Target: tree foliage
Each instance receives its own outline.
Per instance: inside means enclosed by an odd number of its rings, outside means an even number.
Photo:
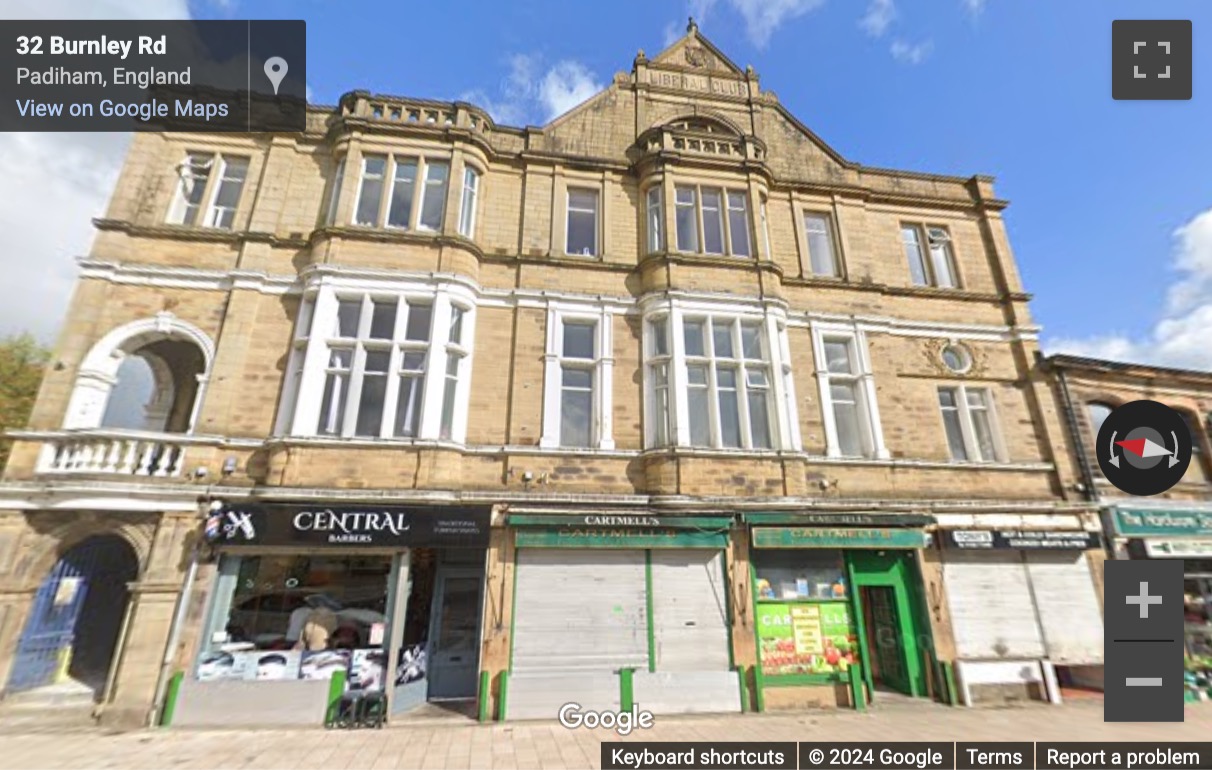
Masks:
[[[27,333],[10,336],[0,341],[0,470],[7,461],[12,441],[1,435],[6,431],[25,427],[33,407],[42,377],[51,352],[39,343],[32,335]]]

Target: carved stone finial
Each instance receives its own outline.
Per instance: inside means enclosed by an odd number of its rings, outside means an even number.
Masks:
[[[698,30],[698,26],[694,19],[691,15],[688,20],[688,24],[686,30],[688,34],[697,34]]]
[[[745,72],[747,76],[751,78],[755,76],[756,74],[754,67],[751,64],[746,66]]]
[[[635,58],[642,60],[646,59],[646,55],[644,49],[640,48],[637,53],[637,57]]]

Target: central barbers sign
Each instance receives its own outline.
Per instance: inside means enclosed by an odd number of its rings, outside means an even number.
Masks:
[[[490,509],[486,507],[341,506],[273,504],[257,505],[225,505],[207,518],[205,538],[215,544],[281,546],[295,545],[318,546],[345,546],[352,545],[386,547],[431,546],[484,547],[488,543],[490,524]]]

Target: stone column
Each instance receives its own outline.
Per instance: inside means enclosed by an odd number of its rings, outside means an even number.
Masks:
[[[120,729],[138,729],[145,726],[153,704],[176,612],[185,572],[192,555],[192,544],[200,521],[194,512],[177,512],[163,515],[158,524],[145,570],[139,580],[131,584],[124,638],[120,640],[111,669],[111,686],[97,712],[101,724]]]

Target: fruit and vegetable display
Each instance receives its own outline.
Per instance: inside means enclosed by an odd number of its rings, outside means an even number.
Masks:
[[[849,667],[858,663],[858,643],[850,618],[848,605],[841,602],[822,602],[818,603],[762,603],[758,608],[759,648],[763,675],[771,676],[810,674],[827,674],[845,675]]]
[[[1186,691],[1186,698],[1187,702],[1212,700],[1212,656],[1193,655],[1186,658],[1184,680]]]

